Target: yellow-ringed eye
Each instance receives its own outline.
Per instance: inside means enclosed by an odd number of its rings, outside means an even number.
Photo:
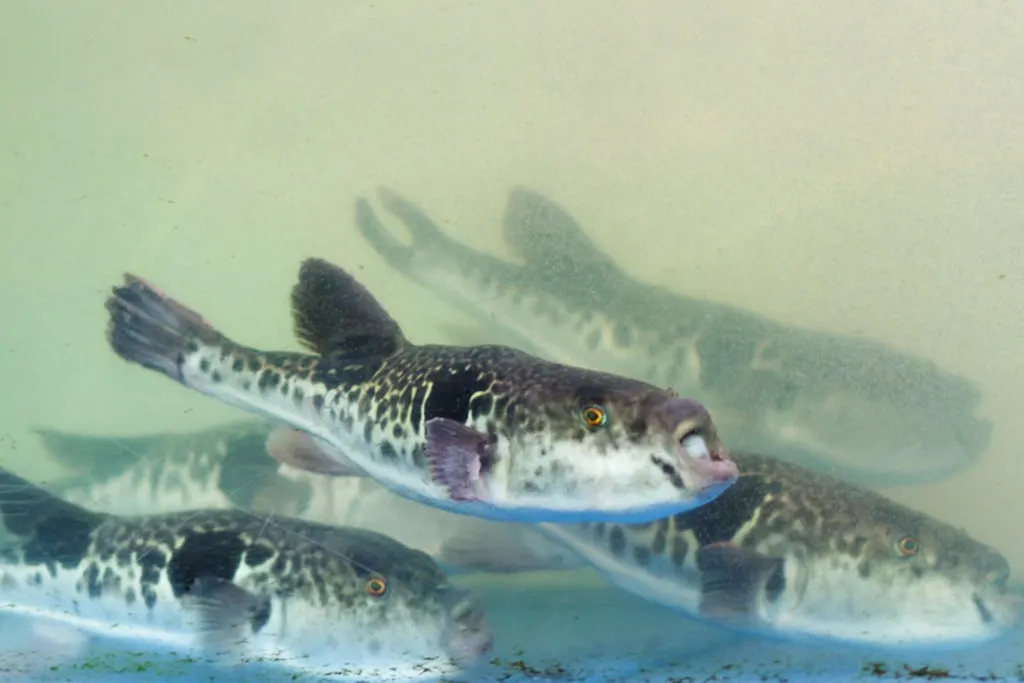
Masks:
[[[910,557],[916,555],[920,549],[920,542],[915,537],[909,536],[901,536],[896,543],[896,549],[899,554],[904,557]]]
[[[387,591],[387,583],[385,579],[381,577],[373,577],[366,581],[366,590],[369,595],[373,597],[382,597]]]
[[[607,414],[605,410],[599,406],[591,404],[583,407],[581,411],[581,415],[587,426],[594,428],[599,427],[605,424],[607,420]]]

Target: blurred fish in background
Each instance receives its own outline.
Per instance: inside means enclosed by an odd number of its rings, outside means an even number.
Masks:
[[[474,528],[472,517],[436,511],[391,493],[368,478],[322,476],[279,463],[267,454],[267,441],[279,425],[269,421],[247,419],[192,432],[171,432],[129,436],[83,434],[44,428],[36,430],[46,451],[58,463],[60,476],[47,480],[47,488],[68,502],[108,513],[122,515],[169,513],[198,508],[239,508],[263,516],[289,516],[322,523],[354,526],[389,535],[402,544],[436,556],[450,535]]]
[[[942,370],[936,364],[877,341],[789,326],[740,308],[691,297],[633,278],[595,245],[566,210],[539,192],[521,187],[511,190],[503,219],[503,238],[521,265],[482,253],[450,238],[416,204],[383,187],[378,194],[383,206],[402,221],[413,240],[408,246],[385,227],[365,198],[357,202],[356,219],[361,234],[392,268],[470,315],[499,340],[547,358],[641,379],[702,400],[713,415],[728,448],[771,454],[851,482],[871,486],[913,485],[936,481],[968,468],[988,448],[992,424],[976,413],[981,395],[970,381]]]

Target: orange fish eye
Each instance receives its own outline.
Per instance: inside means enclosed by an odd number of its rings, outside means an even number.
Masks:
[[[588,405],[583,407],[581,414],[584,421],[589,427],[599,427],[605,424],[607,420],[607,414],[605,410],[599,406],[595,405]]]
[[[899,554],[904,557],[910,557],[916,555],[920,549],[920,545],[919,540],[911,536],[901,536],[896,543],[896,548]]]
[[[385,579],[381,577],[373,577],[366,582],[366,590],[369,595],[373,597],[382,597],[387,591],[387,584]]]

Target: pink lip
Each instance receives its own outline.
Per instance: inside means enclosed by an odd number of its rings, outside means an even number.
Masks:
[[[711,483],[728,483],[734,481],[739,475],[738,467],[731,459],[726,448],[720,448],[713,452],[710,459],[690,459],[690,464],[693,470],[699,475],[710,479]]]

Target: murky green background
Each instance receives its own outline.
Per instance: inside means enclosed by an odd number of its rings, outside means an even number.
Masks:
[[[679,292],[754,309],[781,321],[882,339],[978,382],[995,429],[990,449],[975,467],[950,481],[888,492],[900,501],[965,527],[1024,569],[1023,459],[1024,181],[1024,18],[1017,4],[938,3],[422,2],[103,2],[11,2],[0,4],[0,305],[5,316],[0,331],[0,459],[26,477],[42,478],[53,472],[29,429],[38,425],[103,434],[197,428],[240,417],[236,411],[118,360],[105,345],[103,298],[125,269],[142,274],[201,310],[230,335],[261,347],[293,348],[287,296],[301,258],[318,254],[354,270],[417,341],[446,341],[468,319],[385,267],[353,230],[353,200],[384,183],[416,201],[454,236],[477,248],[501,254],[499,222],[509,186],[526,183],[557,199],[626,270]]]

